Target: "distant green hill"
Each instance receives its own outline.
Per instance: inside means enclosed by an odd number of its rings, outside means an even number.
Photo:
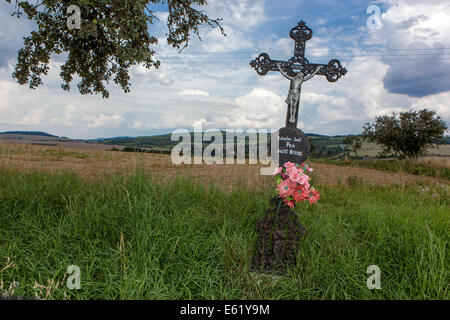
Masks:
[[[148,148],[162,150],[170,150],[180,142],[178,141],[171,141],[171,134],[163,134],[165,135],[133,137],[121,137],[109,138],[98,140],[101,144],[116,145],[138,148]],[[333,158],[342,155],[344,150],[341,148],[343,141],[347,135],[331,136],[316,134],[308,134],[307,135],[312,145],[312,157],[323,158]],[[248,154],[248,141],[246,141],[246,154]],[[209,146],[209,142],[204,142],[203,147]],[[224,142],[225,143],[225,132],[222,131]],[[191,138],[193,142],[192,134],[191,132]],[[225,145],[223,149],[226,150]]]
[[[151,136],[129,137],[121,137],[109,138],[103,139],[99,141],[103,144],[112,145],[117,145],[133,147],[147,148],[170,149],[179,143],[177,141],[171,141],[171,134],[164,134],[166,135]]]
[[[85,141],[95,141],[102,144],[128,147],[127,151],[142,152],[148,151],[151,152],[166,153],[179,143],[179,141],[171,141],[171,134],[164,134],[160,135],[134,137],[126,136],[107,138],[101,138],[84,140],[79,139]],[[323,158],[334,159],[341,158],[347,151],[342,141],[349,135],[338,135],[332,136],[310,133],[306,133],[311,143],[311,158]],[[59,138],[59,137],[45,132],[37,131],[8,131],[6,132],[0,132],[0,134],[33,135],[48,137]],[[365,155],[371,157],[375,157],[380,148],[378,146],[364,142],[360,155]],[[450,136],[445,136],[442,144],[450,144]],[[248,141],[246,141],[246,156],[249,151]],[[203,149],[210,144],[210,142],[203,142]],[[225,145],[225,131],[222,131],[224,143]],[[191,131],[191,138],[193,142],[193,133]],[[226,153],[226,147],[224,144],[224,150]],[[268,141],[271,140],[269,135]],[[151,151],[147,149],[152,149]]]
[[[59,137],[45,132],[37,131],[7,131],[5,132],[0,132],[0,134],[7,134],[24,135],[35,135],[40,136],[55,137]]]

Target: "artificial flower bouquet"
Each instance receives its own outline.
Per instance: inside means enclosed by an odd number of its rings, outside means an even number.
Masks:
[[[273,174],[276,177],[278,197],[290,208],[294,208],[297,203],[303,201],[307,201],[311,204],[317,202],[320,197],[320,192],[314,188],[310,186],[309,182],[310,178],[306,173],[314,170],[306,164],[301,165],[290,162],[286,162],[282,167],[276,168]]]

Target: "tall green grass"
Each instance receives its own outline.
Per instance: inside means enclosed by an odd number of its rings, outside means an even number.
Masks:
[[[297,264],[282,276],[271,276],[248,271],[257,239],[254,222],[264,216],[271,190],[250,190],[238,186],[230,193],[213,186],[208,188],[181,178],[162,184],[143,173],[135,173],[131,177],[107,176],[96,182],[87,182],[72,174],[24,173],[0,169],[0,271],[9,257],[14,265],[0,272],[0,281],[5,292],[14,282],[20,283],[14,293],[22,296],[60,299],[370,299],[450,299],[448,261],[449,199],[448,191],[441,187],[425,192],[418,186],[370,187],[355,183],[350,187],[334,187],[318,186],[322,193],[322,199],[312,207],[303,206],[296,209],[307,232],[300,245]],[[73,263],[81,268],[81,290],[69,290],[63,281],[67,267]],[[378,265],[381,270],[381,290],[369,290],[366,285],[368,265]],[[36,284],[46,286],[49,290],[34,288]],[[55,288],[49,280],[63,284]]]

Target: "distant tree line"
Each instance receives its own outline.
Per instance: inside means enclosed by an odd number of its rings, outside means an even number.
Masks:
[[[144,153],[163,154],[170,154],[171,152],[171,150],[158,150],[152,149],[150,150],[144,149],[137,147],[125,147],[121,150],[115,147],[112,148],[108,150],[110,151],[114,151],[131,152]]]
[[[349,151],[353,152],[355,158],[361,158],[357,151],[362,148],[363,140],[382,146],[382,152],[377,156],[383,158],[395,156],[415,158],[425,153],[427,149],[433,145],[450,144],[450,137],[444,135],[448,125],[433,111],[424,109],[417,111],[402,112],[398,114],[394,113],[390,116],[377,116],[374,124],[366,123],[361,135],[353,135],[329,136],[313,134],[308,134],[310,142],[310,157],[315,158],[332,158],[341,157]],[[171,134],[152,137],[122,138],[109,139],[101,143],[125,145],[124,152],[136,152],[170,154],[173,147],[178,144],[178,141],[171,141]],[[251,147],[245,138],[244,158],[249,158]],[[222,131],[223,139],[223,155],[227,154],[225,131]],[[270,157],[270,134],[268,134],[267,145],[268,154]],[[233,151],[236,159],[237,156],[237,142],[235,139]],[[210,142],[203,142],[201,153],[208,146]],[[152,148],[156,145],[158,149],[142,149],[143,145]],[[255,146],[257,154],[259,154],[259,143]],[[194,154],[194,143],[190,153]],[[119,151],[115,146],[112,151]],[[211,155],[215,156],[214,149]]]

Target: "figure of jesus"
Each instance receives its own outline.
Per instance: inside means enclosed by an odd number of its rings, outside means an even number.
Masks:
[[[321,67],[317,67],[315,71],[310,75],[305,77],[303,72],[299,72],[294,76],[289,76],[286,72],[281,69],[281,63],[278,63],[277,66],[281,74],[286,78],[292,81],[292,85],[290,89],[287,97],[285,101],[288,105],[289,109],[289,122],[294,123],[296,122],[295,115],[298,104],[300,100],[300,90],[302,83],[310,79],[320,71]]]

